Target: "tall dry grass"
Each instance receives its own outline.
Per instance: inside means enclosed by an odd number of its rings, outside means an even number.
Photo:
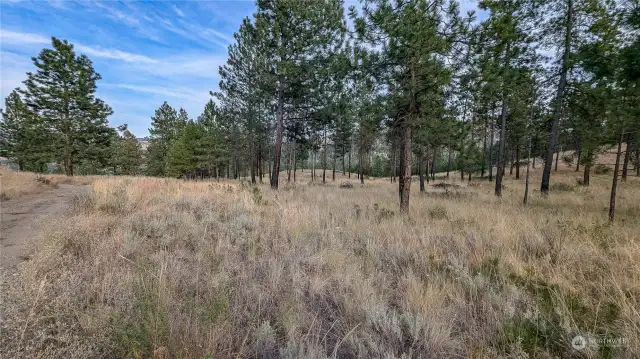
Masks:
[[[71,216],[48,227],[32,260],[24,264],[8,290],[0,347],[6,357],[25,358],[435,358],[636,358],[640,353],[640,225],[639,221],[640,181],[633,177],[619,189],[617,221],[612,227],[606,224],[609,178],[595,175],[589,188],[576,186],[572,174],[554,175],[555,191],[545,200],[534,190],[528,206],[521,206],[522,181],[507,179],[503,199],[494,198],[492,184],[480,181],[448,193],[430,186],[422,196],[414,182],[410,219],[397,215],[398,189],[384,180],[368,181],[364,188],[342,189],[334,185],[286,185],[278,192],[236,183],[198,182],[145,178],[110,178],[95,180],[91,194],[76,199]],[[602,344],[577,351],[571,347],[571,339],[578,334],[596,339]],[[623,345],[605,344],[603,339],[621,339]]]
[[[0,201],[4,201],[20,197],[26,195],[40,193],[57,187],[61,184],[85,185],[91,183],[99,177],[97,176],[75,176],[71,177],[63,175],[47,174],[40,174],[25,172],[18,172],[5,168],[0,168]]]

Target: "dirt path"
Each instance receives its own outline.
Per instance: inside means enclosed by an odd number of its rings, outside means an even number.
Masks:
[[[0,271],[13,270],[17,264],[27,259],[33,248],[34,240],[38,235],[40,226],[43,220],[62,216],[68,208],[74,196],[79,193],[88,190],[89,186],[82,186],[62,184],[58,188],[45,192],[25,196],[0,203]]]

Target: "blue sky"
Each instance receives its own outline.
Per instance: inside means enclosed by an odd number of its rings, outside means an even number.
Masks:
[[[164,100],[177,109],[183,107],[193,119],[200,114],[210,97],[208,91],[218,89],[218,67],[226,61],[227,47],[233,40],[233,35],[245,16],[250,16],[255,10],[254,0],[216,1],[138,1],[0,0],[0,53],[1,99],[5,98],[13,88],[20,86],[26,72],[34,70],[31,60],[43,47],[50,47],[50,36],[70,40],[75,46],[77,52],[87,54],[102,77],[98,85],[98,96],[114,109],[114,113],[109,119],[112,126],[127,123],[132,132],[140,137],[148,135],[149,119]],[[475,8],[475,1],[467,0],[462,3],[462,11]],[[351,0],[347,5],[358,2]]]

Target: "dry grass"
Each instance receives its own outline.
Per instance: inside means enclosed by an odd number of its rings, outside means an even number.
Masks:
[[[55,188],[60,184],[89,184],[96,180],[99,176],[77,176],[71,177],[63,175],[39,174],[23,172],[17,172],[4,168],[0,168],[0,201],[3,201],[16,198],[30,194],[34,194]]]
[[[0,349],[6,357],[25,358],[240,358],[555,358],[636,358],[640,352],[640,222],[640,181],[634,177],[620,187],[616,225],[606,225],[609,177],[593,175],[591,188],[576,186],[573,172],[553,175],[553,182],[567,184],[544,200],[533,190],[529,207],[521,206],[522,182],[507,178],[503,200],[495,199],[491,183],[479,182],[452,192],[428,186],[428,194],[420,195],[414,181],[410,220],[397,215],[397,187],[382,179],[349,189],[338,188],[342,176],[333,184],[309,186],[305,177],[295,186],[284,184],[279,192],[235,183],[198,182],[145,178],[105,178],[94,181],[92,194],[76,199],[74,211],[65,221],[49,225],[38,249],[7,290]],[[600,339],[623,338],[623,346],[603,345],[578,351],[571,348],[571,338],[580,333]],[[539,172],[533,172],[532,189],[539,186]]]

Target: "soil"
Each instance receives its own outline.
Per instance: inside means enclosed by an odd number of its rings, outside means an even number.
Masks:
[[[0,271],[13,271],[19,263],[29,259],[35,240],[39,234],[40,228],[43,221],[58,218],[64,215],[76,195],[88,190],[89,186],[84,186],[61,184],[57,188],[44,192],[23,196],[18,198],[0,202]]]

